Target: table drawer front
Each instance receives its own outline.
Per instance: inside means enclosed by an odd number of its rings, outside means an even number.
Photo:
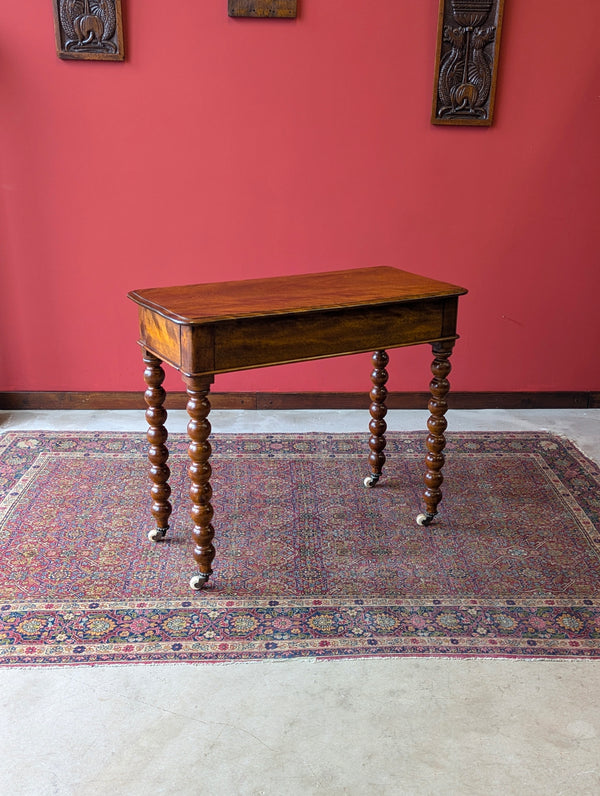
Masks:
[[[415,344],[452,336],[455,331],[447,328],[453,324],[444,323],[445,301],[430,301],[393,307],[349,309],[266,318],[241,319],[219,324],[215,331],[215,372],[220,372],[334,356]]]

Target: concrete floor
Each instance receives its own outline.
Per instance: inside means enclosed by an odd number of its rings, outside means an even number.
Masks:
[[[328,662],[305,660],[208,665],[114,666],[0,670],[0,795],[183,794],[345,794],[600,794],[600,661],[557,661],[378,659]],[[448,414],[450,430],[549,430],[568,437],[600,464],[600,410],[528,411],[455,411]],[[211,416],[214,432],[299,431],[361,431],[366,425],[364,412],[264,412],[216,411]],[[146,430],[143,414],[128,412],[0,412],[0,432],[17,429]],[[396,430],[423,429],[427,418],[423,412],[388,412],[389,428]],[[186,412],[171,413],[169,430],[184,431]]]

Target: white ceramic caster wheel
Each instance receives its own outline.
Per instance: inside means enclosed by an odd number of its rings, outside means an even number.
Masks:
[[[200,575],[196,575],[191,578],[189,583],[191,588],[194,590],[202,590],[205,586],[207,582],[208,578],[205,576]]]
[[[420,513],[416,518],[417,525],[423,526],[427,526],[431,523],[433,518],[431,516],[424,513]]]
[[[379,477],[374,475],[370,475],[370,476],[365,477],[363,482],[365,487],[370,488],[374,487],[377,483],[379,479]]]
[[[157,528],[152,530],[148,534],[148,540],[155,542],[162,541],[166,535],[166,531]]]

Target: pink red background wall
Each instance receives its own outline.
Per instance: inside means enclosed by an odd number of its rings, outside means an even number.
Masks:
[[[506,0],[495,123],[491,129],[442,128],[430,126],[438,0],[300,0],[300,16],[294,21],[228,19],[225,0],[123,0],[128,58],[125,63],[63,62],[56,57],[50,0],[4,4],[0,22],[0,224],[2,356],[0,390],[136,390],[143,386],[135,306],[124,298],[128,290],[150,286],[266,276],[382,264],[393,265],[469,287],[459,319],[462,338],[454,356],[453,388],[463,390],[597,390],[600,386],[597,352],[600,341],[598,184],[600,175],[600,2],[591,0],[567,4],[542,0]],[[361,356],[218,377],[215,390],[361,390],[369,382],[370,358]],[[423,390],[428,380],[428,349],[392,352],[390,387],[397,390]]]

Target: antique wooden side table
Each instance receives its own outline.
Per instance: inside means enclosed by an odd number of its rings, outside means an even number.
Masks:
[[[193,589],[201,589],[212,573],[212,564],[215,554],[213,520],[210,456],[209,393],[215,374],[370,351],[374,351],[370,398],[369,474],[364,485],[374,487],[381,475],[385,460],[387,349],[429,343],[434,354],[430,391],[424,499],[426,510],[416,518],[420,525],[430,524],[440,503],[445,440],[449,360],[455,341],[458,299],[466,289],[386,266],[262,279],[137,290],[127,294],[139,306],[140,340],[144,355],[152,506],[156,528],[149,533],[150,540],[159,541],[166,535],[171,511],[169,477],[163,362],[180,371],[187,390],[188,425],[194,553],[199,572],[189,581]]]

